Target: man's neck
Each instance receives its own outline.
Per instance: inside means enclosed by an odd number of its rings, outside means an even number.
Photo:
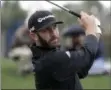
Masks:
[[[35,43],[35,47],[46,50],[51,50],[55,49],[60,48],[60,46],[54,47],[48,47],[42,46],[38,43]]]

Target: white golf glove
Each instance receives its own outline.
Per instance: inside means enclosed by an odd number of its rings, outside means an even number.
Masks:
[[[98,24],[100,26],[101,24],[99,20],[95,17],[96,24],[97,26],[96,33],[102,34],[101,28],[99,27],[98,28]]]

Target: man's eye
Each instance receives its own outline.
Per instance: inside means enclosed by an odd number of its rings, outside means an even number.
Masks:
[[[46,31],[47,33],[47,29],[41,31],[45,33]]]
[[[56,28],[57,26],[58,25],[54,24],[53,25],[46,28],[46,30],[51,30]]]
[[[58,25],[54,24],[49,28],[52,30],[56,29],[58,27],[56,26]]]
[[[53,26],[54,30],[57,26],[55,23]]]

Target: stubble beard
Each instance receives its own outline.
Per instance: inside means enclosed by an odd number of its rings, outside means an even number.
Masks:
[[[60,45],[59,40],[57,45],[55,44],[51,44],[51,41],[53,40],[49,40],[49,42],[48,42],[42,38],[39,34],[37,34],[38,36],[41,47],[48,48],[53,48],[60,47]],[[57,37],[57,39],[58,39],[58,38]]]

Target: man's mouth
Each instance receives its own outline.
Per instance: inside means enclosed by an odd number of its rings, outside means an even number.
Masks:
[[[55,39],[51,40],[51,43],[55,43],[59,40],[58,39]]]

